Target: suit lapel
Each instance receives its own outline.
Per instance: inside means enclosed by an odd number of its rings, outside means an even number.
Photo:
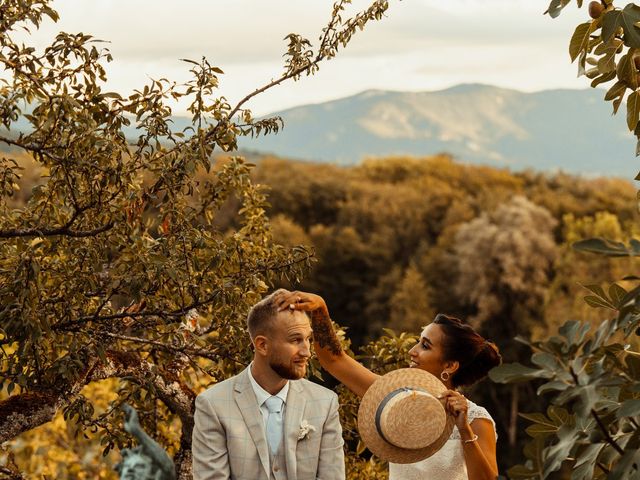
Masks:
[[[301,383],[297,381],[290,381],[290,386],[287,398],[285,414],[285,427],[284,441],[285,455],[287,467],[287,478],[295,480],[297,477],[297,469],[296,452],[300,427],[303,419],[306,401]]]
[[[247,368],[239,374],[234,389],[234,397],[252,439],[255,445],[267,477],[269,477],[269,455],[267,443],[264,433],[263,418],[259,408],[255,394],[249,380]]]

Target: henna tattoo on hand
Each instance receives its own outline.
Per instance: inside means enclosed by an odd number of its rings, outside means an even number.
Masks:
[[[340,355],[343,351],[339,340],[327,311],[323,309],[318,309],[311,312],[311,318],[314,342],[318,344],[322,348],[326,348],[334,355]]]

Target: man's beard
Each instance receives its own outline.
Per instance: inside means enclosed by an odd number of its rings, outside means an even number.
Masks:
[[[269,365],[271,369],[283,379],[292,380],[297,380],[303,377],[306,371],[306,367],[302,374],[295,370],[292,366],[284,364],[274,360],[270,360]]]

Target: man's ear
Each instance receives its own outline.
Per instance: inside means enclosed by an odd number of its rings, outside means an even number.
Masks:
[[[255,350],[255,353],[261,355],[267,355],[268,351],[268,340],[266,336],[260,335],[256,335],[252,342]]]

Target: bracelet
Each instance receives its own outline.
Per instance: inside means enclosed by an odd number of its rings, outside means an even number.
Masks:
[[[465,444],[472,443],[478,440],[478,436],[477,434],[473,434],[475,435],[470,439],[464,440],[462,441],[464,445]]]

